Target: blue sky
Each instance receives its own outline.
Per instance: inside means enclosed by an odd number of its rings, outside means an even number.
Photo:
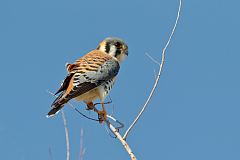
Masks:
[[[60,114],[50,120],[45,117],[54,98],[45,90],[56,91],[67,72],[64,66],[66,62],[72,62],[97,46],[100,41],[109,36],[115,36],[124,39],[129,47],[129,57],[122,65],[116,84],[111,93],[114,105],[114,116],[124,123],[126,127],[120,131],[123,133],[138,113],[146,99],[154,82],[154,71],[158,67],[146,57],[145,52],[157,59],[161,58],[161,52],[169,35],[174,22],[179,4],[178,0],[149,0],[115,1],[105,0],[101,1],[61,0],[43,0],[39,1],[31,0],[7,0],[0,3],[0,47],[1,61],[0,66],[1,78],[0,147],[0,159],[11,160],[15,159],[24,160],[34,160],[50,159],[49,148],[51,148],[53,159],[58,160],[65,159],[65,136],[63,124]],[[240,115],[239,101],[240,77],[239,71],[240,63],[239,46],[240,28],[239,13],[240,1],[208,0],[196,1],[183,1],[182,12],[178,27],[166,54],[166,61],[161,79],[155,95],[144,114],[128,137],[128,141],[138,159],[191,160],[210,160],[214,159],[223,160],[227,159],[236,160],[240,159]],[[67,105],[64,110],[68,121],[72,159],[79,159],[80,132],[83,128],[84,134],[85,160],[104,159],[128,159],[128,156],[119,142],[108,135],[104,126],[80,116]],[[94,113],[84,111],[84,103],[79,104],[73,101],[74,105],[88,115],[95,117]],[[108,112],[112,112],[112,103],[108,108]]]

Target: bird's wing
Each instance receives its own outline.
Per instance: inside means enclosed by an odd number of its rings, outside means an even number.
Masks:
[[[120,68],[118,61],[116,59],[105,53],[97,50],[94,50],[76,61],[75,63],[67,66],[68,74],[62,83],[61,87],[60,88],[56,93],[57,94],[61,92],[62,92],[55,100],[51,106],[52,106],[52,108],[49,112],[47,116],[50,117],[56,114],[64,105],[66,103],[71,99],[83,94],[97,87],[103,83],[111,79],[116,76]]]
[[[73,77],[74,73],[69,73],[62,82],[61,86],[57,92],[54,94],[56,95],[61,92],[67,89],[68,86],[72,77]]]
[[[87,92],[97,87],[107,80],[111,79],[116,76],[120,68],[119,64],[117,60],[111,56],[103,52],[96,50],[94,50],[76,61],[77,62],[68,69],[69,73],[62,84],[62,86],[57,93],[62,92],[60,91],[65,91],[65,92],[62,96],[64,99],[69,100]]]

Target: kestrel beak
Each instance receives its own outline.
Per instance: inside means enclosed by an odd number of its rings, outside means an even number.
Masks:
[[[127,46],[123,46],[123,50],[124,52],[128,57],[128,47]]]

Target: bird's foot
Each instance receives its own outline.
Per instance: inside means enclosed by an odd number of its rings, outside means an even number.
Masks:
[[[98,115],[99,122],[101,125],[102,122],[107,120],[107,114],[106,110],[101,110],[103,111],[97,111]]]
[[[104,106],[104,104],[108,104],[113,102],[111,101],[109,102],[105,102],[105,103],[103,102],[99,103],[95,103],[95,104],[92,102],[85,103],[87,104],[87,106],[86,110],[92,110],[98,114],[98,119],[100,124],[104,121],[108,120],[107,119],[107,114],[106,110]],[[102,104],[102,111],[99,111],[95,106],[99,104]]]
[[[87,106],[86,110],[93,110],[95,106],[96,105],[92,103],[94,102],[89,102],[88,104],[87,102]]]

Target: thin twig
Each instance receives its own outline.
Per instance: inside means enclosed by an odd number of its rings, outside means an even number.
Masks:
[[[145,53],[148,58],[155,63],[160,66],[160,63],[156,60],[150,55],[147,53]],[[154,78],[157,79],[157,73],[155,69],[153,70],[154,72]]]
[[[70,160],[70,151],[69,136],[67,124],[66,118],[63,110],[61,110],[62,114],[62,118],[64,123],[65,132],[66,142],[66,160]]]
[[[83,160],[84,155],[85,151],[85,149],[83,145],[83,129],[81,129],[80,142],[80,160]]]
[[[49,147],[49,154],[50,160],[53,160],[53,157],[51,147]]]
[[[161,64],[150,55],[147,53],[145,53],[147,57],[155,63],[160,66]]]
[[[148,98],[142,108],[142,109],[137,116],[133,122],[127,130],[124,135],[123,138],[123,139],[127,140],[126,139],[129,133],[140,117],[146,108],[150,101],[153,95],[158,84],[163,67],[165,58],[165,52],[171,41],[172,37],[175,32],[176,26],[177,26],[180,15],[181,10],[182,0],[179,0],[179,4],[176,20],[174,26],[167,42],[163,50],[162,51],[162,56],[161,63],[159,67],[159,71],[158,72],[157,77],[154,84],[152,89],[150,93]],[[153,59],[154,62],[158,64],[158,62]]]

